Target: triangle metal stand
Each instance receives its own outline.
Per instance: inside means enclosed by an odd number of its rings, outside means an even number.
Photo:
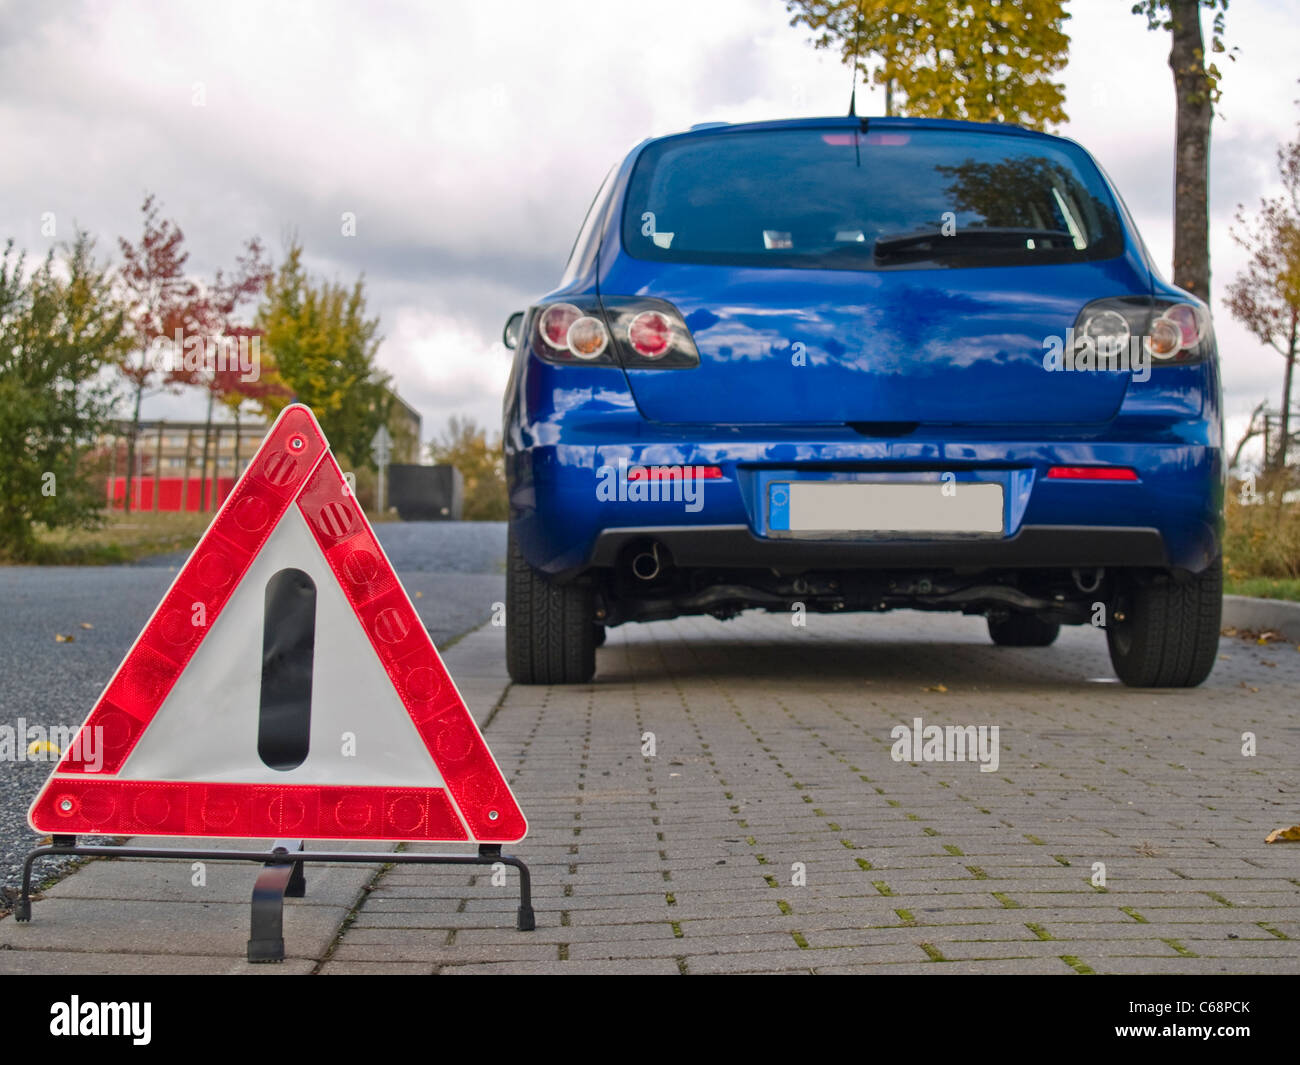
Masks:
[[[283,899],[306,896],[306,879],[302,868],[306,862],[454,865],[509,865],[519,870],[520,902],[517,911],[517,930],[535,931],[535,917],[531,897],[531,877],[527,865],[516,856],[503,854],[499,844],[480,844],[477,854],[433,854],[414,852],[349,852],[305,851],[303,840],[277,840],[269,852],[232,850],[129,847],[113,845],[77,845],[76,836],[54,835],[51,844],[33,849],[25,858],[20,896],[15,904],[14,919],[19,922],[30,922],[32,914],[31,884],[33,863],[41,857],[66,855],[123,858],[179,858],[214,861],[248,861],[263,864],[252,892],[247,959],[252,963],[283,961],[285,955],[283,936]]]

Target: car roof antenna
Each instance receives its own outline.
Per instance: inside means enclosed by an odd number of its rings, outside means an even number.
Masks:
[[[855,19],[854,40],[852,60],[852,81],[850,102],[848,117],[856,117],[856,85],[858,69],[858,58],[860,42],[862,11],[861,0],[855,6]]]
[[[854,41],[852,63],[852,84],[848,117],[856,117],[856,86],[858,70],[860,42],[863,15],[862,6],[862,0],[858,0],[855,6]],[[858,136],[855,131],[854,141],[856,164],[860,169],[860,149]]]

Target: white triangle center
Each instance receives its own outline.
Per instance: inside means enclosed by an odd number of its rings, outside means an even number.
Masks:
[[[377,655],[296,504],[289,506],[117,775],[121,779],[334,786],[443,787],[444,782]],[[257,753],[266,584],[273,575],[286,567],[307,572],[317,588],[309,750],[302,764],[288,771],[266,767]]]

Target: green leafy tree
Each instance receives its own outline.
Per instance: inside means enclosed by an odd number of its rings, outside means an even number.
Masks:
[[[115,300],[110,274],[94,260],[92,239],[79,230],[70,246],[62,246],[57,261],[53,250],[28,278],[23,254],[15,255],[10,241],[0,261],[0,454],[0,554],[16,559],[31,558],[37,545],[35,526],[90,527],[100,521],[104,483],[94,478],[93,450],[111,414],[117,378],[104,370],[117,364],[130,346],[124,308]]]
[[[374,361],[379,346],[378,319],[367,319],[363,279],[359,278],[351,288],[310,278],[302,264],[302,248],[295,238],[291,243],[284,262],[270,280],[256,320],[279,376],[294,398],[312,408],[334,450],[355,466],[373,465],[370,446],[379,427],[389,416],[388,376],[379,371]],[[262,399],[269,414],[285,407],[290,397],[271,392]]]
[[[875,59],[872,80],[885,88],[886,114],[1012,123],[1035,129],[1066,122],[1063,85],[1051,78],[1066,66],[1069,40],[1063,28],[1068,15],[1061,0],[863,0],[786,0],[792,26],[804,25],[813,31],[815,48],[835,48],[856,72]]]
[[[1213,109],[1220,96],[1220,73],[1215,64],[1205,62],[1205,48],[1200,19],[1201,7],[1213,12],[1211,52],[1224,53],[1223,34],[1228,0],[1143,0],[1133,4],[1132,13],[1146,16],[1149,29],[1170,32],[1171,48],[1168,62],[1174,77],[1176,100],[1176,140],[1173,283],[1209,302],[1210,268],[1208,221],[1208,162]]]
[[[508,500],[504,468],[503,442],[500,433],[489,441],[485,430],[478,427],[474,421],[452,416],[446,430],[429,445],[430,458],[436,463],[453,465],[464,478],[463,520],[484,521],[505,521],[508,517]]]

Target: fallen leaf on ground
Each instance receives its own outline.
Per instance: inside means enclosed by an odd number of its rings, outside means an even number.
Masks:
[[[924,688],[925,691],[938,692],[944,693],[948,691],[947,687],[941,683],[936,685]]]
[[[1250,685],[1244,681],[1240,682],[1240,687],[1244,688],[1253,693],[1257,693],[1261,690],[1257,687]]]
[[[80,623],[80,627],[85,630],[93,630],[93,625],[89,623],[83,622]]]
[[[1273,843],[1285,841],[1300,841],[1300,826],[1291,826],[1293,827],[1282,829],[1277,829],[1270,833],[1266,839],[1266,843]]]
[[[1275,642],[1281,642],[1285,639],[1276,632],[1271,630],[1262,630],[1240,629],[1230,626],[1220,630],[1223,637],[1235,637],[1251,641],[1259,645],[1264,645]]]
[[[55,642],[74,642],[74,636],[70,634],[55,633]]]

